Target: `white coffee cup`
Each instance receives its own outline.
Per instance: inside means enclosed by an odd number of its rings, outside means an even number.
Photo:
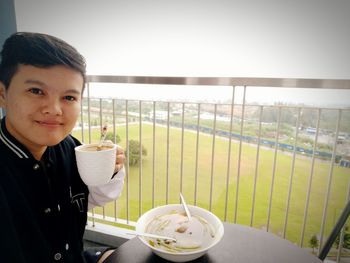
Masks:
[[[102,185],[108,183],[111,179],[115,170],[117,149],[117,145],[112,143],[104,144],[101,150],[97,150],[98,143],[93,144],[86,144],[75,147],[75,152],[77,165],[79,173],[81,178],[85,184],[91,186],[95,186]]]

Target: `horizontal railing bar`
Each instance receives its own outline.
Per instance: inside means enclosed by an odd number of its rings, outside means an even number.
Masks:
[[[221,102],[219,103],[215,101],[207,102],[209,101],[183,101],[171,100],[165,99],[167,100],[156,100],[156,102],[162,102],[166,103],[169,102],[172,104],[183,104],[194,105],[200,103],[204,105],[213,105],[218,104],[221,106],[226,106],[231,107],[231,103],[225,103]],[[272,104],[260,104],[250,103],[246,102],[244,106],[255,107],[259,107],[263,105],[265,107],[277,107],[279,106],[283,108],[296,109],[315,109],[316,106],[311,106],[299,104],[297,105]],[[137,102],[148,103],[152,104],[155,100],[141,99],[132,99],[126,98],[120,99],[113,97],[104,97],[101,99],[106,100],[110,100],[123,101],[127,100],[130,102]],[[350,110],[350,107],[339,107],[323,106],[325,107],[321,107],[321,109],[328,110]],[[100,97],[90,96],[90,100],[93,99],[98,100],[102,98]],[[235,106],[242,106],[242,103],[234,103]],[[87,98],[89,96],[87,96],[83,98]]]
[[[135,221],[127,220],[121,218],[117,218],[108,216],[103,217],[102,215],[94,213],[88,212],[88,221],[90,221],[90,219],[95,220],[97,219],[106,222],[117,223],[123,225],[131,226],[134,227],[136,226],[136,222]]]
[[[280,87],[309,88],[343,89],[350,89],[350,80],[346,79],[313,79],[279,78],[244,78],[222,77],[171,77],[149,76],[123,76],[101,75],[87,75],[87,82],[117,83],[144,84],[182,85],[204,85],[227,86],[235,86]]]

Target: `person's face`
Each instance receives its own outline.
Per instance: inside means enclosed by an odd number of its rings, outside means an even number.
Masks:
[[[4,86],[0,81],[0,105],[6,109],[6,126],[8,130],[16,139],[27,147],[31,151],[36,151],[59,143],[71,132],[80,113],[80,107],[83,85],[83,78],[79,72],[73,70],[63,66],[55,66],[48,68],[40,68],[28,65],[20,65],[17,71],[13,77],[7,91]]]

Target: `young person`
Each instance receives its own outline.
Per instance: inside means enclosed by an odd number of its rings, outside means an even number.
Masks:
[[[6,110],[6,116],[1,120],[0,135],[0,262],[33,262],[37,263],[44,262],[86,262],[93,256],[83,253],[83,235],[87,220],[87,211],[95,206],[100,206],[119,197],[123,187],[125,173],[123,167],[125,157],[122,149],[118,147],[115,173],[106,185],[91,187],[84,184],[79,175],[76,164],[74,148],[81,143],[70,134],[80,113],[80,107],[85,81],[85,61],[75,48],[55,37],[37,33],[22,32],[13,34],[5,42],[1,51],[0,74],[0,106]]]

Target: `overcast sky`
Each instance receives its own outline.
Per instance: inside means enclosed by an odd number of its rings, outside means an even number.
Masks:
[[[350,79],[350,0],[276,0],[272,1],[254,0],[179,0],[175,1],[165,0],[129,0],[125,1],[115,0],[60,0],[15,0],[18,31],[34,31],[52,34],[61,38],[75,46],[87,58],[89,74],[118,75],[183,76],[273,77]],[[333,92],[333,100],[344,100],[344,93]],[[330,96],[322,95],[329,100]]]

